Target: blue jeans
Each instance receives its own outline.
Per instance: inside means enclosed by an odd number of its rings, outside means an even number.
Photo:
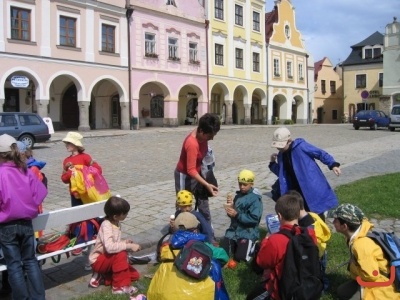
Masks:
[[[23,300],[27,299],[38,300],[45,300],[45,291],[41,269],[35,255],[34,242],[35,238],[31,220],[16,220],[6,223],[0,224],[0,247],[2,248],[9,275],[9,282],[12,288],[12,295],[13,299]],[[25,280],[25,273],[27,276],[27,280]]]

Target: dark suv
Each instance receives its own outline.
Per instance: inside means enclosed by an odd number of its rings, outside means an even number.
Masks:
[[[360,110],[355,116],[353,120],[353,126],[355,130],[357,130],[361,127],[368,127],[372,130],[376,130],[379,127],[388,127],[389,125],[389,118],[384,112],[377,110]]]
[[[2,112],[0,115],[0,134],[8,134],[12,136],[16,139],[25,143],[28,147],[33,148],[35,143],[46,142],[51,138],[48,127],[43,120],[39,115],[34,113],[12,112]]]

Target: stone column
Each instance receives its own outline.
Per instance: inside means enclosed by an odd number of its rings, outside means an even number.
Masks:
[[[244,120],[244,124],[246,125],[250,125],[251,123],[251,104],[244,104],[245,113]]]
[[[121,112],[121,129],[124,130],[130,130],[130,123],[129,106],[129,102],[120,102]]]
[[[37,113],[43,118],[48,116],[48,110],[49,100],[46,100],[36,99]]]
[[[263,125],[267,124],[267,105],[261,105],[262,109],[262,124],[265,124]]]
[[[180,100],[170,100],[164,102],[164,113],[163,126],[166,127],[175,127],[179,126],[179,122],[177,114],[178,114],[178,101]]]
[[[3,112],[3,108],[5,101],[5,99],[0,99],[0,112]]]
[[[79,123],[78,130],[81,131],[90,131],[89,120],[89,111],[90,101],[78,101],[79,113]]]
[[[228,124],[232,124],[233,120],[232,115],[232,110],[233,100],[226,100],[224,101],[226,109],[225,124],[230,125]]]
[[[130,120],[131,122],[131,130],[138,130],[139,128],[140,121],[139,104],[139,99],[134,99],[134,97],[131,101],[131,114],[132,120]]]

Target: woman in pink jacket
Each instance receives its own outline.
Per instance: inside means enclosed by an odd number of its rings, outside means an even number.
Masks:
[[[12,299],[45,299],[45,290],[43,282],[42,273],[35,255],[35,249],[34,245],[35,239],[32,223],[32,219],[38,215],[38,207],[43,201],[47,194],[47,189],[32,171],[28,169],[25,163],[21,158],[15,139],[7,134],[0,135],[0,246],[3,252],[9,274],[9,282],[12,288]],[[25,273],[27,277],[25,280]]]

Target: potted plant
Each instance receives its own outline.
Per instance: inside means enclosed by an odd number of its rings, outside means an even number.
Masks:
[[[154,53],[145,53],[145,57],[152,58],[158,58],[158,54]]]

